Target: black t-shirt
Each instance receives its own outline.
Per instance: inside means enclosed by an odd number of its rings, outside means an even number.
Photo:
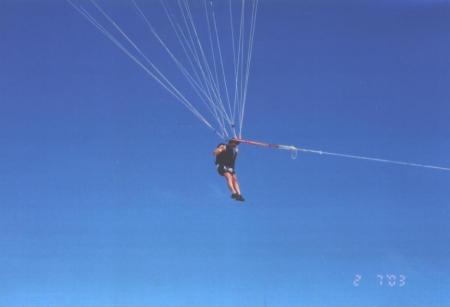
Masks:
[[[222,165],[232,168],[236,167],[235,166],[235,162],[237,155],[238,151],[237,147],[233,146],[226,145],[226,149],[218,155],[217,154],[215,164]]]

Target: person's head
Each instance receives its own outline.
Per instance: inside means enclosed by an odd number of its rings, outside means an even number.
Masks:
[[[221,143],[219,144],[218,144],[216,148],[220,148],[226,146],[226,144],[225,143]]]

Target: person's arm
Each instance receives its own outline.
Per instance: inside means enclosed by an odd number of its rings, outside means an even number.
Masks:
[[[214,150],[213,154],[215,155],[213,156],[216,156],[223,152],[225,149],[226,148],[225,145],[222,145],[220,146]]]

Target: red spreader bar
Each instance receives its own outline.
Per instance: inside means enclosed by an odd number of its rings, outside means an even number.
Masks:
[[[300,149],[294,146],[285,145],[277,144],[273,144],[255,141],[247,140],[236,138],[237,141],[244,144],[254,145],[263,147],[276,149],[287,150],[291,151],[291,156],[294,160],[297,156],[297,154]]]

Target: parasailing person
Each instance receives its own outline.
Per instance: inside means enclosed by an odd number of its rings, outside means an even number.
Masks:
[[[238,201],[245,201],[241,193],[238,181],[236,176],[235,169],[235,163],[238,152],[237,146],[241,143],[235,139],[230,139],[228,144],[220,143],[216,148],[213,153],[216,158],[215,162],[219,175],[224,176],[227,182],[228,187],[232,193],[231,198],[232,198]]]

